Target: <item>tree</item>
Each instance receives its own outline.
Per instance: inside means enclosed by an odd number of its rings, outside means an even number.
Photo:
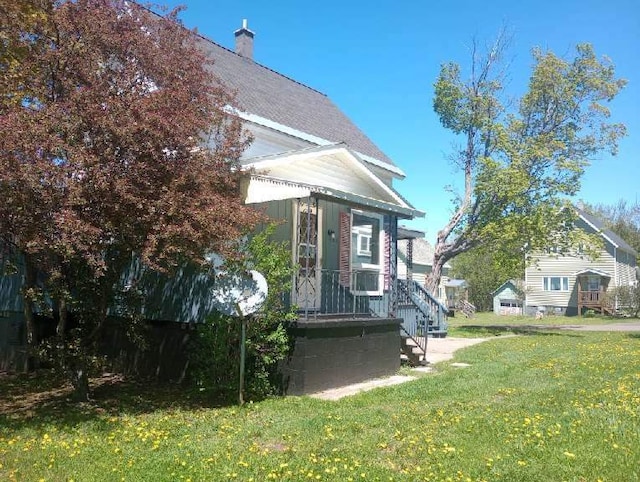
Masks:
[[[509,253],[499,252],[497,246],[487,245],[479,245],[453,258],[451,276],[466,280],[468,285],[469,301],[476,306],[478,311],[491,311],[493,307],[493,297],[492,293],[506,281],[510,279],[521,280],[524,275],[524,252]]]
[[[248,142],[238,120],[226,112],[233,99],[211,72],[213,67],[198,47],[197,37],[179,23],[176,10],[162,16],[124,0],[50,0],[32,4],[40,10],[27,21],[10,23],[2,42],[18,54],[14,63],[1,62],[0,107],[0,233],[5,245],[13,243],[23,263],[25,309],[30,341],[33,345],[33,304],[45,299],[57,324],[54,347],[80,398],[88,397],[87,366],[113,301],[124,298],[136,279],[129,279],[125,288],[119,282],[124,269],[136,258],[154,269],[167,272],[185,263],[203,264],[205,252],[212,250],[231,257],[235,252],[231,244],[256,223],[259,214],[242,204],[238,159]]]
[[[526,246],[530,252],[560,242],[575,242],[579,232],[570,229],[572,210],[561,209],[565,199],[577,193],[584,170],[596,154],[604,150],[615,154],[619,138],[625,134],[624,125],[608,122],[610,113],[605,104],[613,99],[626,83],[616,78],[613,65],[606,59],[598,60],[590,44],[577,45],[575,58],[569,62],[552,53],[538,49],[533,50],[534,64],[527,91],[516,103],[505,102],[505,71],[502,59],[509,37],[503,32],[486,54],[481,55],[475,42],[472,47],[469,80],[463,80],[461,69],[456,63],[443,64],[435,85],[434,109],[444,126],[462,139],[462,145],[454,152],[453,161],[464,177],[464,192],[455,202],[452,216],[446,226],[437,234],[432,272],[427,280],[427,288],[432,290],[438,285],[444,263],[476,246],[500,244],[500,253],[514,253]]]

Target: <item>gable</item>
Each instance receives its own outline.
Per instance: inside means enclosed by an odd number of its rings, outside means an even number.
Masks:
[[[243,153],[240,160],[243,163],[250,162],[251,159],[259,157],[272,155],[314,147],[313,143],[291,136],[276,130],[272,129],[253,123],[247,121],[244,126],[244,129],[249,132],[253,139],[250,145]]]
[[[411,207],[404,199],[389,186],[379,178],[353,153],[345,147],[333,145],[325,147],[301,150],[274,156],[270,156],[245,161],[244,168],[251,169],[254,174],[265,176],[273,179],[334,190],[405,207]]]

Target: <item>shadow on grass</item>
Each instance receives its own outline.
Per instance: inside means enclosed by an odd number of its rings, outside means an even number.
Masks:
[[[456,331],[462,331],[480,335],[500,335],[506,333],[510,333],[522,335],[560,336],[567,337],[585,337],[583,335],[550,326],[526,325],[465,325],[456,327]]]
[[[628,333],[627,336],[628,338],[635,339],[640,339],[640,333]]]
[[[72,388],[69,383],[47,371],[40,371],[29,374],[0,374],[0,427],[10,427],[17,428],[27,426],[33,428],[54,424],[58,426],[73,426],[86,421],[104,422],[106,431],[108,417],[130,414],[134,415],[169,410],[188,410],[219,407],[233,405],[235,401],[227,397],[201,393],[176,384],[163,384],[152,381],[125,379],[121,375],[107,374],[91,379],[91,392],[92,398],[90,402],[79,403],[72,400]]]

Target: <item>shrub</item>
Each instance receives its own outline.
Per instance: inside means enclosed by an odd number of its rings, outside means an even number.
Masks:
[[[640,313],[640,284],[636,283],[635,286],[622,286],[615,288],[614,295],[617,300],[617,305],[620,311],[626,316],[637,317]]]
[[[267,298],[261,311],[249,317],[247,325],[244,399],[259,399],[282,392],[282,384],[278,369],[280,362],[286,359],[290,349],[290,341],[287,330],[289,323],[296,318],[295,309],[288,306],[286,298],[290,289],[293,271],[289,243],[269,241],[276,226],[271,225],[248,241],[246,262],[226,268],[231,269],[255,269],[265,276],[269,288]],[[241,323],[238,318],[216,313],[209,318],[206,323],[199,327],[190,352],[190,378],[199,390],[211,392],[214,396],[231,399],[237,396],[239,385]]]

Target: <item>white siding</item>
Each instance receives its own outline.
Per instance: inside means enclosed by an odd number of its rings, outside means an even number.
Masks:
[[[412,272],[412,279],[419,283],[420,285],[424,286],[425,281],[427,272],[430,271],[430,267],[414,264]],[[407,279],[407,266],[405,261],[398,255],[397,266],[397,275],[399,279]]]
[[[335,156],[323,155],[310,160],[291,162],[269,168],[267,174],[271,177],[309,184],[322,186],[387,202],[397,203],[388,193],[384,192],[382,187],[374,184],[372,180],[365,178],[365,174],[356,172],[344,161]]]
[[[373,165],[369,164],[365,160],[365,165],[384,183],[391,188],[393,181],[393,179],[397,177],[389,171]]]
[[[618,249],[616,253],[616,273],[617,277],[616,282],[617,286],[628,286],[634,284],[636,280],[636,265],[637,261],[635,256],[622,250]]]
[[[538,261],[527,268],[526,279],[526,292],[527,306],[577,306],[576,297],[576,277],[572,275],[579,271],[590,268],[606,272],[614,277],[615,267],[612,247],[608,245],[608,249],[602,249],[597,259],[591,260],[586,255],[580,256],[562,256],[541,254],[533,257]],[[543,277],[568,277],[569,291],[544,291],[543,284]],[[614,283],[609,283],[609,290]]]
[[[261,126],[255,124],[247,123],[244,127],[250,132],[253,137],[252,143],[242,155],[242,159],[249,159],[262,156],[277,154],[293,151],[313,146],[310,142]]]

